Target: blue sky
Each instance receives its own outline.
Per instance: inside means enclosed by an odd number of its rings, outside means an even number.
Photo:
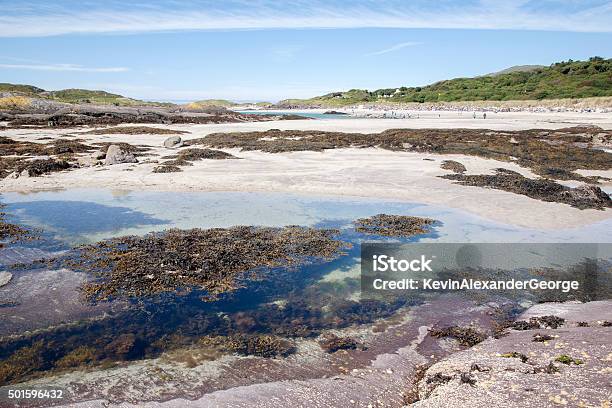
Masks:
[[[442,79],[489,73],[514,65],[550,63],[570,59],[583,59],[596,55],[609,58],[612,54],[612,1],[545,0],[535,1],[521,0],[417,1],[399,0],[321,1],[317,0],[279,1],[252,0],[246,1],[62,1],[48,2],[23,0],[19,2],[0,0],[0,82],[27,83],[50,89],[74,87],[107,90],[138,98],[165,100],[189,100],[209,98],[224,98],[236,100],[276,100],[288,97],[307,97],[337,90],[423,85]]]

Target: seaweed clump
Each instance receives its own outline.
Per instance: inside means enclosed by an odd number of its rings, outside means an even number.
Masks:
[[[487,337],[487,335],[470,327],[451,326],[439,329],[434,328],[429,330],[430,335],[436,338],[450,337],[458,340],[461,345],[471,347],[484,341]]]
[[[324,350],[328,353],[334,353],[340,350],[353,350],[358,348],[359,344],[357,341],[352,338],[348,337],[340,337],[332,333],[326,333],[323,337],[319,344],[323,350]]]
[[[409,237],[414,235],[427,233],[430,230],[427,227],[435,223],[433,219],[409,216],[379,214],[371,217],[358,219],[355,221],[356,231],[367,234],[379,235],[397,237]]]
[[[60,139],[55,139],[51,142],[47,144],[16,140],[6,137],[0,137],[0,178],[4,178],[8,176],[12,173],[20,174],[25,171],[31,177],[37,176],[67,169],[71,167],[69,161],[73,159],[77,153],[87,152],[91,150],[90,146],[83,144],[76,140]],[[45,159],[37,158],[41,156],[57,156],[56,158],[50,157]]]
[[[574,364],[576,365],[580,365],[584,364],[583,360],[574,358],[570,356],[566,355],[561,355],[557,357],[556,356],[555,361],[558,362],[568,365]]]
[[[38,341],[28,347],[23,347],[11,355],[7,358],[0,361],[0,384],[2,385],[11,383],[33,374],[33,373],[51,368],[51,366],[48,362],[48,355],[49,351],[44,346],[43,341]]]
[[[466,167],[461,163],[453,160],[444,160],[440,166],[443,169],[452,171],[452,172],[461,174],[467,171]]]
[[[0,248],[4,247],[6,241],[13,243],[21,241],[29,241],[34,240],[38,237],[31,230],[9,222],[7,222],[7,213],[3,210],[6,206],[0,202]]]
[[[181,168],[175,165],[171,165],[165,164],[163,165],[157,166],[153,169],[153,173],[165,173],[182,172]]]
[[[471,175],[455,174],[440,176],[442,178],[455,181],[459,184],[463,185],[484,187],[501,190],[548,202],[557,202],[567,204],[580,209],[597,209],[601,210],[612,207],[612,201],[607,193],[595,186],[585,185],[574,188],[568,187],[548,179],[531,179],[511,170],[503,169],[497,169],[494,175]]]
[[[611,132],[595,126],[590,127],[577,127],[553,130],[535,129],[512,131],[502,131],[487,129],[392,129],[372,134],[290,130],[284,131],[274,130],[251,132],[214,133],[203,138],[188,140],[185,144],[192,145],[198,144],[215,148],[239,148],[246,151],[255,150],[271,153],[299,151],[320,151],[331,149],[356,147],[361,148],[379,148],[395,151],[405,151],[444,154],[460,154],[510,162],[532,169],[536,174],[546,177],[552,176],[583,181],[584,177],[574,171],[579,169],[608,170],[612,161],[612,154],[603,150],[591,148],[602,140],[609,140]]]
[[[229,228],[198,229],[184,230],[173,229],[160,233],[151,233],[144,236],[130,236],[117,238],[78,248],[76,252],[59,259],[63,264],[76,269],[94,273],[98,279],[88,282],[82,287],[85,297],[90,300],[106,300],[112,297],[137,297],[153,295],[164,292],[195,288],[207,291],[207,297],[214,298],[223,293],[234,290],[241,286],[240,281],[246,278],[245,272],[252,271],[248,278],[253,279],[260,277],[256,269],[268,267],[286,267],[308,263],[316,259],[331,259],[349,245],[333,238],[339,231],[328,229],[316,229],[294,226],[274,228],[240,226]]]
[[[536,333],[538,334],[534,334],[533,337],[532,341],[535,342],[544,342],[552,340],[554,340],[554,337],[550,335],[546,334],[542,334]]]
[[[62,160],[56,160],[52,158],[48,158],[50,159],[45,159],[29,161],[19,166],[19,172],[27,171],[27,174],[31,177],[37,177],[42,175],[65,170],[71,167],[70,163],[66,161]]]
[[[117,126],[91,130],[83,133],[86,134],[102,135],[117,134],[138,135],[143,134],[157,134],[161,135],[180,134],[187,134],[191,132],[181,130],[162,128],[153,127],[147,126]]]
[[[185,149],[175,154],[163,157],[163,159],[172,159],[161,163],[161,166],[155,167],[154,172],[160,173],[181,171],[179,167],[182,166],[192,166],[194,161],[213,159],[211,160],[237,159],[236,157],[228,153],[219,150],[209,149],[189,148],[191,149]]]
[[[521,362],[525,363],[528,361],[528,357],[524,354],[519,352],[513,351],[513,352],[501,354],[500,357],[507,358],[516,358],[521,360]]]
[[[222,351],[235,353],[246,356],[255,356],[267,358],[282,357],[286,357],[295,352],[296,349],[292,342],[273,335],[249,335],[238,334],[230,336],[207,336],[203,337],[199,340],[199,344],[203,346],[212,346],[221,349]]]
[[[548,316],[532,317],[527,321],[517,321],[512,323],[510,327],[516,330],[533,330],[550,328],[551,329],[556,329],[560,327],[565,323],[565,319],[557,316],[549,315]]]

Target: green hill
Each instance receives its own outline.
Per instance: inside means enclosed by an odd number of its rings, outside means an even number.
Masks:
[[[173,104],[153,102],[147,102],[130,98],[100,90],[68,89],[53,91],[48,91],[34,86],[18,84],[0,83],[0,92],[8,92],[20,96],[52,100],[65,103],[78,104],[86,103],[99,104],[112,104],[122,106],[168,106]]]
[[[45,91],[43,89],[35,87],[36,86],[18,84],[0,83],[0,92],[5,92],[16,93],[31,96]]]
[[[189,108],[193,108],[194,109],[211,107],[215,106],[220,107],[231,107],[237,105],[236,103],[228,100],[220,99],[205,99],[207,100],[194,101],[185,105]]]
[[[355,89],[344,92],[336,92],[309,99],[289,99],[278,102],[279,106],[301,105],[308,106],[343,106],[369,102],[443,102],[492,100],[490,101],[555,99],[612,96],[612,59],[594,57],[586,61],[568,61],[556,63],[548,67],[530,67],[526,69],[511,69],[490,75],[471,78],[459,78],[442,81],[424,87],[406,87],[383,89],[372,91]]]

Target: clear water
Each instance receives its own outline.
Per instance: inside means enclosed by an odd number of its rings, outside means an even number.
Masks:
[[[42,228],[59,240],[71,245],[96,241],[107,238],[131,234],[140,234],[172,228],[204,228],[249,225],[271,226],[300,225],[306,226],[331,225],[349,228],[354,219],[382,213],[429,217],[440,221],[433,236],[420,237],[421,242],[439,241],[446,242],[612,242],[612,219],[577,228],[550,230],[531,229],[498,223],[466,212],[443,207],[412,203],[365,199],[305,196],[292,194],[223,192],[165,192],[115,191],[103,189],[75,189],[71,190],[40,192],[28,194],[4,193],[1,199],[8,206],[7,211],[13,214],[20,223]]]
[[[49,241],[59,241],[65,249],[78,244],[129,234],[140,234],[172,228],[204,228],[240,225],[278,226],[295,225],[342,228],[340,239],[353,243],[353,247],[335,261],[317,263],[291,270],[280,268],[269,270],[261,281],[251,281],[243,288],[225,295],[216,302],[204,302],[198,290],[187,293],[166,293],[146,299],[133,299],[128,308],[105,314],[104,318],[54,328],[52,321],[46,321],[48,304],[14,306],[26,307],[39,332],[35,335],[20,334],[0,344],[0,359],[7,357],[22,347],[28,347],[39,340],[53,348],[51,366],[59,358],[82,346],[93,347],[100,356],[113,360],[136,359],[156,356],[165,349],[157,341],[179,333],[186,343],[194,342],[203,335],[258,332],[269,333],[294,329],[296,318],[309,323],[307,328],[318,331],[354,324],[357,317],[364,323],[388,316],[406,303],[388,303],[371,306],[359,302],[360,284],[359,254],[361,241],[372,239],[352,231],[352,220],[381,213],[430,217],[439,221],[431,233],[415,237],[409,241],[436,242],[612,242],[612,219],[580,228],[549,231],[524,228],[496,223],[469,213],[442,207],[412,203],[365,199],[305,196],[289,194],[218,192],[164,192],[118,191],[102,189],[77,189],[26,194],[4,193],[1,198],[11,216],[20,223],[42,229]],[[107,349],[125,334],[137,334],[138,344],[128,355],[114,354]],[[13,297],[12,282],[0,291]],[[253,327],[242,327],[245,317],[258,324]],[[20,310],[8,305],[6,313],[19,314]],[[64,322],[77,318],[67,309]],[[37,274],[35,269],[24,273]],[[29,288],[42,291],[46,288]]]
[[[275,111],[268,110],[264,111],[237,111],[237,112],[245,114],[270,115],[289,114],[294,115],[303,116],[307,118],[322,119],[347,119],[351,118],[354,119],[354,117],[350,115],[334,114],[315,113],[311,112],[297,111]]]

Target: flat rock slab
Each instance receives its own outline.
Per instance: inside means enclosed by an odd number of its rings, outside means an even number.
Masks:
[[[544,303],[535,305],[522,314],[519,320],[528,320],[533,317],[552,315],[566,319],[566,325],[570,323],[587,322],[601,321],[605,320],[612,321],[612,301],[593,301],[586,303],[577,302],[555,303]]]
[[[0,272],[0,287],[2,287],[6,285],[10,282],[12,278],[12,274],[8,272]]]
[[[420,399],[413,407],[483,407],[499,406],[510,407],[609,406],[612,393],[612,385],[609,380],[611,372],[612,329],[595,323],[587,327],[577,327],[571,320],[590,321],[610,318],[612,314],[612,301],[600,301],[588,303],[544,304],[535,306],[522,316],[526,318],[553,314],[566,318],[566,324],[558,329],[511,331],[509,335],[498,339],[489,338],[484,342],[468,350],[453,355],[429,368],[419,384]],[[562,355],[581,360],[582,364],[563,364],[554,360]],[[547,334],[555,337],[547,342],[533,342],[533,334]],[[515,352],[527,356],[527,361],[501,355]],[[542,371],[552,362],[559,371],[555,373]],[[462,374],[464,379],[470,379],[472,385],[462,380]]]

